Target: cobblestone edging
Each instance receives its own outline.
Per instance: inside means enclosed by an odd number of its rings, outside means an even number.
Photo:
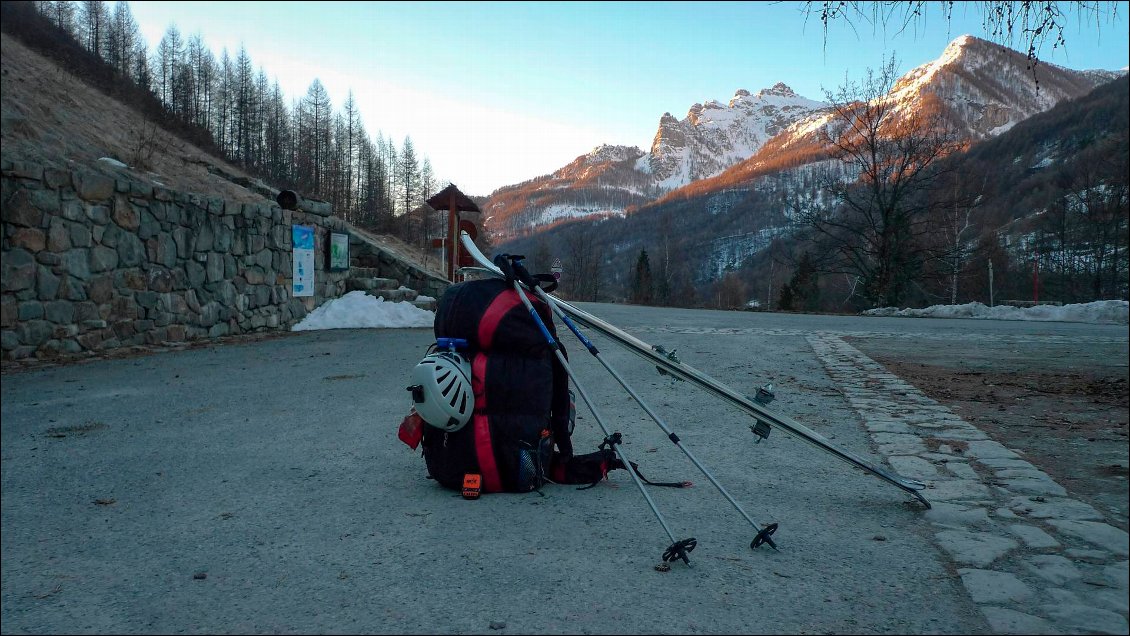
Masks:
[[[842,334],[810,333],[805,336],[823,365],[859,416],[878,449],[897,473],[929,484],[924,494],[934,507],[924,514],[934,527],[937,544],[957,564],[957,572],[973,601],[978,605],[994,632],[1020,634],[1073,633],[1127,634],[1130,540],[1126,532],[1104,522],[1104,516],[1091,506],[1070,497],[1062,486],[1023,458],[1021,453],[1004,446],[842,340]]]

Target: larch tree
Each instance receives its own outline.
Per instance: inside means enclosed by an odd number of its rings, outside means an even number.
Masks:
[[[80,6],[80,38],[86,48],[100,58],[107,59],[106,52],[106,38],[109,22],[109,11],[106,4],[101,0],[83,0]]]
[[[179,112],[176,100],[175,77],[181,63],[184,43],[180,32],[175,25],[170,25],[156,48],[155,70],[154,75],[157,81],[158,91],[158,98],[174,113]]]

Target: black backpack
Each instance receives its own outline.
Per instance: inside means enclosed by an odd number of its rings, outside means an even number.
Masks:
[[[528,492],[539,488],[550,478],[552,462],[571,457],[571,400],[567,375],[515,291],[501,279],[462,282],[449,287],[439,301],[434,324],[435,338],[461,339],[468,344],[460,353],[471,362],[475,409],[470,421],[458,431],[449,433],[431,426],[424,426],[423,453],[430,475],[444,487],[461,490],[466,474],[480,475],[482,492]],[[556,336],[549,307],[535,298],[530,299],[550,332]]]
[[[425,424],[413,411],[401,425],[400,438],[414,450],[422,436],[423,452],[429,475],[445,488],[467,492],[467,477],[471,476],[477,492],[527,492],[539,489],[545,482],[594,485],[606,477],[610,470],[626,468],[606,440],[597,451],[574,456],[571,437],[575,422],[574,394],[569,388],[569,376],[511,285],[500,278],[464,282],[450,286],[439,301],[433,328],[437,339],[460,340],[466,343],[459,352],[471,362],[475,408],[470,422],[452,433]],[[557,336],[550,308],[543,301],[526,295],[555,341]],[[687,482],[656,483],[646,480],[633,463],[633,469],[647,484],[683,487]]]

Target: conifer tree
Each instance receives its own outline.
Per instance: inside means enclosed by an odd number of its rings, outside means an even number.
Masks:
[[[631,300],[634,304],[649,305],[654,302],[654,288],[649,258],[645,249],[641,249],[637,259],[633,279],[631,293]]]

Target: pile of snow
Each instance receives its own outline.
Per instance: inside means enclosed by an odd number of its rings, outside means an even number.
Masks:
[[[329,300],[311,312],[301,321],[292,327],[292,331],[350,328],[400,328],[433,327],[435,317],[434,312],[420,308],[410,302],[387,302],[383,298],[371,296],[357,289],[339,298]],[[429,299],[422,296],[417,299]]]
[[[1043,305],[1028,307],[1001,306],[989,307],[979,302],[975,302],[959,305],[936,305],[922,309],[885,307],[864,311],[862,315],[873,316],[993,319],[1002,320],[1047,321],[1122,324],[1129,324],[1130,302],[1118,300],[1108,300],[1059,306]]]

